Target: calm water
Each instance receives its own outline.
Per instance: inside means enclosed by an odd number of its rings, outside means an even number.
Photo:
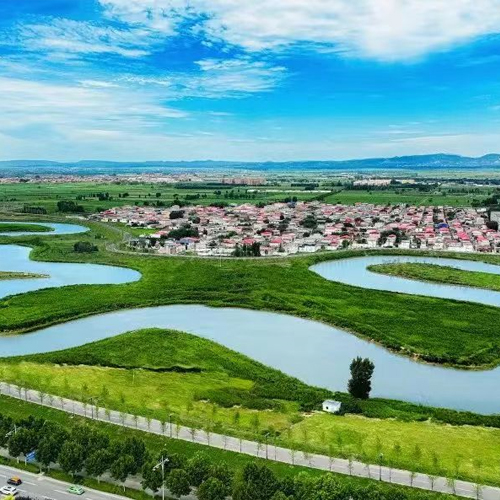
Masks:
[[[434,264],[453,267],[462,270],[500,274],[500,266],[479,262],[453,259],[409,256],[367,256],[361,257],[324,262],[311,267],[312,271],[327,279],[344,283],[350,285],[366,288],[451,299],[481,303],[500,307],[500,292],[479,289],[470,287],[430,283],[389,276],[368,271],[367,266],[378,264],[395,263],[417,263]]]
[[[89,228],[80,225],[60,223],[32,222],[3,221],[0,221],[0,236],[16,236],[33,235],[42,236],[53,235],[76,234],[85,232],[89,230]],[[51,228],[52,230],[48,232],[32,232],[28,231],[20,232],[14,232],[2,233],[2,223],[13,223],[21,225],[34,224],[43,226]]]
[[[83,284],[120,284],[139,280],[141,276],[137,271],[129,269],[103,265],[41,262],[31,261],[29,257],[31,250],[30,248],[17,245],[0,245],[0,271],[15,272],[24,272],[48,275],[47,278],[28,279],[0,280],[0,298],[10,295],[47,288]],[[3,233],[9,236],[29,235],[34,234],[39,235],[74,234],[86,232],[89,228],[79,225],[55,223],[37,223],[36,224],[52,227],[53,231],[44,233],[23,232],[9,233]]]
[[[9,356],[52,351],[81,345],[135,329],[154,327],[178,329],[215,341],[252,358],[279,369],[308,383],[337,390],[345,390],[349,372],[349,363],[354,356],[370,357],[376,365],[373,383],[375,395],[440,406],[486,413],[500,413],[500,398],[496,397],[500,383],[500,368],[478,372],[463,371],[421,364],[399,356],[342,330],[316,322],[280,314],[229,308],[212,308],[194,305],[178,305],[119,311],[73,321],[40,330],[26,335],[0,338],[0,355]],[[473,262],[412,257],[365,257],[330,262],[314,266],[313,270],[327,278],[358,286],[490,303],[493,292],[475,290],[464,287],[433,285],[395,278],[389,278],[366,271],[366,265],[390,261],[428,262],[454,266],[462,269],[500,273],[499,267]],[[53,286],[89,283],[123,283],[139,279],[140,273],[127,269],[87,264],[68,264],[33,262],[29,260],[29,249],[14,245],[0,246],[0,270],[44,273],[52,275],[49,279],[31,280],[12,280],[0,282],[0,296]],[[478,291],[482,295],[470,295]]]

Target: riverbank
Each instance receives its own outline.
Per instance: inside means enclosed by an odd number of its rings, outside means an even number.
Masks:
[[[47,278],[50,276],[46,274],[31,273],[19,272],[8,272],[0,271],[0,281],[5,280],[24,279],[28,279]]]
[[[54,230],[47,226],[37,224],[9,222],[0,222],[0,233],[10,233],[28,232],[40,233],[51,232]]]

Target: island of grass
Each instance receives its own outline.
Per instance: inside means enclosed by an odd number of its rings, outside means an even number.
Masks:
[[[500,418],[426,407],[401,402],[378,399],[357,401],[344,394],[313,387],[213,342],[185,333],[170,330],[148,329],[123,334],[116,337],[59,352],[4,359],[0,359],[0,379],[49,394],[85,401],[96,397],[102,407],[163,420],[172,419],[196,429],[206,429],[254,440],[269,439],[279,445],[343,457],[353,456],[375,464],[381,452],[396,467],[436,474],[445,474],[492,484],[500,484],[500,470],[497,465],[497,455],[500,448]],[[348,414],[336,416],[319,412],[323,400],[332,397],[342,401]],[[479,470],[475,465],[480,461],[482,466]]]
[[[25,279],[30,279],[45,278],[49,277],[48,275],[44,274],[30,273],[18,272],[12,272],[0,271],[0,281],[4,280]]]
[[[373,272],[415,280],[474,287],[486,289],[500,291],[500,275],[482,272],[467,271],[447,266],[443,266],[434,264],[412,263],[390,263],[367,266],[367,269]]]
[[[7,233],[30,232],[35,232],[40,233],[49,232],[53,231],[53,228],[39,224],[21,224],[13,222],[0,222],[0,233]]]

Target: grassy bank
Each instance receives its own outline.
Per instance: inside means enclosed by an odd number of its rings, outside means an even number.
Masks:
[[[288,447],[345,457],[351,456],[376,464],[381,451],[393,467],[407,468],[438,475],[443,474],[500,485],[500,471],[497,466],[496,457],[500,444],[500,418],[479,416],[378,399],[361,402],[358,415],[332,416],[309,410],[320,407],[320,402],[329,396],[348,401],[347,396],[312,387],[210,341],[180,332],[153,329],[134,332],[61,352],[0,360],[0,379],[36,389],[42,392],[85,401],[98,397],[100,406],[166,421],[171,413],[175,421],[190,426],[257,440],[269,435],[271,441]],[[462,422],[476,426],[449,425]],[[480,425],[497,425],[497,428],[487,428]]]
[[[433,264],[411,263],[404,263],[398,264],[381,264],[369,266],[368,269],[373,272],[422,281],[468,286],[493,290],[500,291],[500,275],[490,274],[492,273],[466,271],[447,266],[442,266]]]
[[[53,229],[49,227],[41,225],[35,224],[20,224],[13,222],[12,223],[0,223],[0,233],[4,233],[25,232],[29,231],[30,232],[40,232],[40,233],[53,231]]]
[[[0,281],[4,280],[21,279],[27,279],[44,278],[49,276],[47,275],[33,273],[11,272],[6,272],[0,271]]]

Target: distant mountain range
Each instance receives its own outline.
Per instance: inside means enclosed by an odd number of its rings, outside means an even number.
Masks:
[[[190,170],[223,169],[265,171],[280,171],[293,170],[297,171],[316,170],[356,171],[361,170],[390,170],[405,169],[410,170],[473,169],[479,168],[488,169],[500,167],[500,154],[488,154],[477,158],[446,154],[433,154],[429,155],[419,155],[384,158],[377,158],[331,161],[256,162],[214,161],[210,160],[194,161],[158,161],[136,162],[121,162],[90,160],[85,160],[69,163],[41,160],[22,160],[0,161],[0,175],[23,172],[30,173],[74,173],[121,172],[173,170]]]

